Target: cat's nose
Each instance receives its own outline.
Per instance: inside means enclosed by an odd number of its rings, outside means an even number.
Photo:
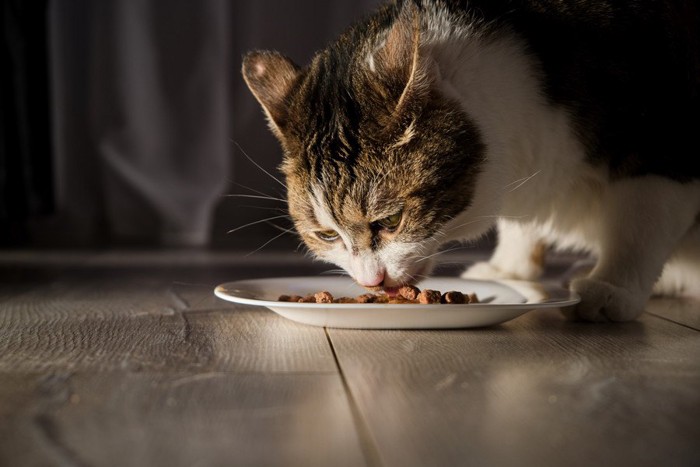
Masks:
[[[384,271],[379,271],[372,275],[357,278],[357,282],[361,285],[365,287],[376,287],[381,285],[384,281],[384,275],[385,277]]]
[[[370,288],[381,286],[385,280],[385,267],[379,262],[377,258],[372,255],[365,252],[361,254],[357,253],[353,253],[350,257],[349,266],[347,270],[359,285]]]

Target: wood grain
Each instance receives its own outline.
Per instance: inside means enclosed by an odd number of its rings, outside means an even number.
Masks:
[[[192,307],[173,286],[181,274],[170,269],[89,267],[66,270],[51,278],[16,288],[9,287],[0,308],[0,466],[219,466],[238,465],[287,466],[366,465],[346,392],[324,329],[297,325],[261,308],[237,307],[222,301],[210,301],[207,307]],[[208,301],[213,289],[189,288],[187,299],[201,304]]]
[[[343,374],[385,466],[465,465],[546,465],[687,466],[700,465],[700,333],[648,315],[639,322],[607,326],[564,322],[556,312],[536,311],[496,328],[445,332],[388,331],[371,333],[337,329],[329,331]]]
[[[4,302],[0,316],[0,370],[41,371],[64,369],[72,371],[90,368],[99,370],[130,369],[135,371],[186,368],[202,371],[213,369],[225,371],[337,372],[323,329],[302,326],[281,318],[269,311],[248,307],[235,308],[220,300],[218,309],[192,310],[173,292],[169,281],[150,275],[137,275],[114,277],[101,277],[91,274],[62,280],[42,289],[20,294]]]
[[[239,374],[235,373],[157,374],[114,372],[79,372],[71,374],[53,374],[49,376],[15,375],[0,384],[0,394],[5,402],[0,412],[3,422],[0,432],[0,465],[15,466],[49,465],[84,466],[323,466],[334,465],[354,467],[365,465],[361,449],[339,376],[330,374]]]
[[[481,329],[442,331],[371,331],[323,329],[295,324],[265,309],[237,306],[213,297],[214,285],[239,278],[316,274],[306,263],[295,270],[292,262],[250,261],[233,256],[186,252],[165,254],[50,254],[44,259],[37,252],[0,257],[0,466],[328,466],[584,466],[595,465],[696,467],[700,462],[700,336],[697,325],[700,303],[690,300],[653,300],[641,321],[614,325],[568,323],[555,311],[534,311],[501,326]],[[558,271],[569,270],[564,261]]]
[[[652,314],[700,331],[700,297],[684,297],[680,298],[656,298],[651,300],[646,310]]]

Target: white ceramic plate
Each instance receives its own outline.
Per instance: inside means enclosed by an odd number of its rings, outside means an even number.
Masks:
[[[396,329],[464,328],[490,326],[513,319],[533,309],[570,306],[579,302],[580,298],[574,293],[555,285],[520,281],[490,281],[470,280],[451,277],[432,277],[417,284],[418,288],[448,291],[475,292],[482,303],[458,305],[437,304],[433,305],[411,304],[326,304],[282,302],[276,300],[282,294],[302,296],[320,291],[328,291],[335,297],[359,295],[368,292],[347,277],[285,277],[247,280],[225,283],[216,287],[214,292],[219,298],[236,303],[266,307],[284,317],[308,325],[339,328]]]

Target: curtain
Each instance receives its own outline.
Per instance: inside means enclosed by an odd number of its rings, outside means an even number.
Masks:
[[[42,242],[81,245],[100,243],[193,246],[208,243],[212,212],[227,178],[230,157],[228,92],[229,88],[228,2],[224,0],[129,0],[56,0],[51,5],[51,49],[56,130],[57,194],[60,210],[52,220],[37,230],[44,234]]]
[[[213,246],[251,250],[280,233],[260,219],[284,205],[250,207],[252,200],[224,196],[230,193],[254,194],[257,190],[280,196],[279,186],[254,164],[275,175],[281,154],[259,107],[240,77],[241,56],[248,50],[263,48],[279,50],[305,66],[313,54],[361,16],[375,9],[381,0],[337,1],[315,0],[58,0],[48,1],[3,0],[3,65],[8,62],[18,67],[10,74],[3,72],[0,172],[0,222],[6,232],[9,218],[21,219],[25,229],[15,229],[14,237],[31,246],[101,246],[124,245]],[[297,240],[289,234],[267,248],[296,246]],[[228,230],[252,222],[252,226],[229,235]],[[242,153],[239,147],[256,161],[253,165]],[[13,31],[4,27],[11,16]]]
[[[53,207],[53,190],[51,140],[49,113],[49,84],[47,60],[47,36],[46,19],[47,5],[46,1],[3,0],[0,9],[0,65],[3,70],[0,74],[0,245],[18,245],[26,243],[28,233],[27,221],[34,216],[50,214]]]

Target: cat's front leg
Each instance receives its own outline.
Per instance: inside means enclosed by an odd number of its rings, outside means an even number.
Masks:
[[[693,224],[698,211],[698,201],[693,199],[692,192],[683,190],[681,184],[658,178],[650,178],[620,181],[611,186],[601,209],[600,228],[600,252],[598,262],[587,278],[573,280],[570,287],[581,296],[582,301],[573,309],[577,317],[589,321],[626,321],[634,319],[642,313],[656,281],[660,275],[664,265],[679,241]]]
[[[471,266],[462,274],[462,278],[479,279],[503,279],[536,280],[541,276],[544,268],[545,245],[537,231],[533,226],[501,218],[498,223],[498,242],[489,262],[478,262]]]

